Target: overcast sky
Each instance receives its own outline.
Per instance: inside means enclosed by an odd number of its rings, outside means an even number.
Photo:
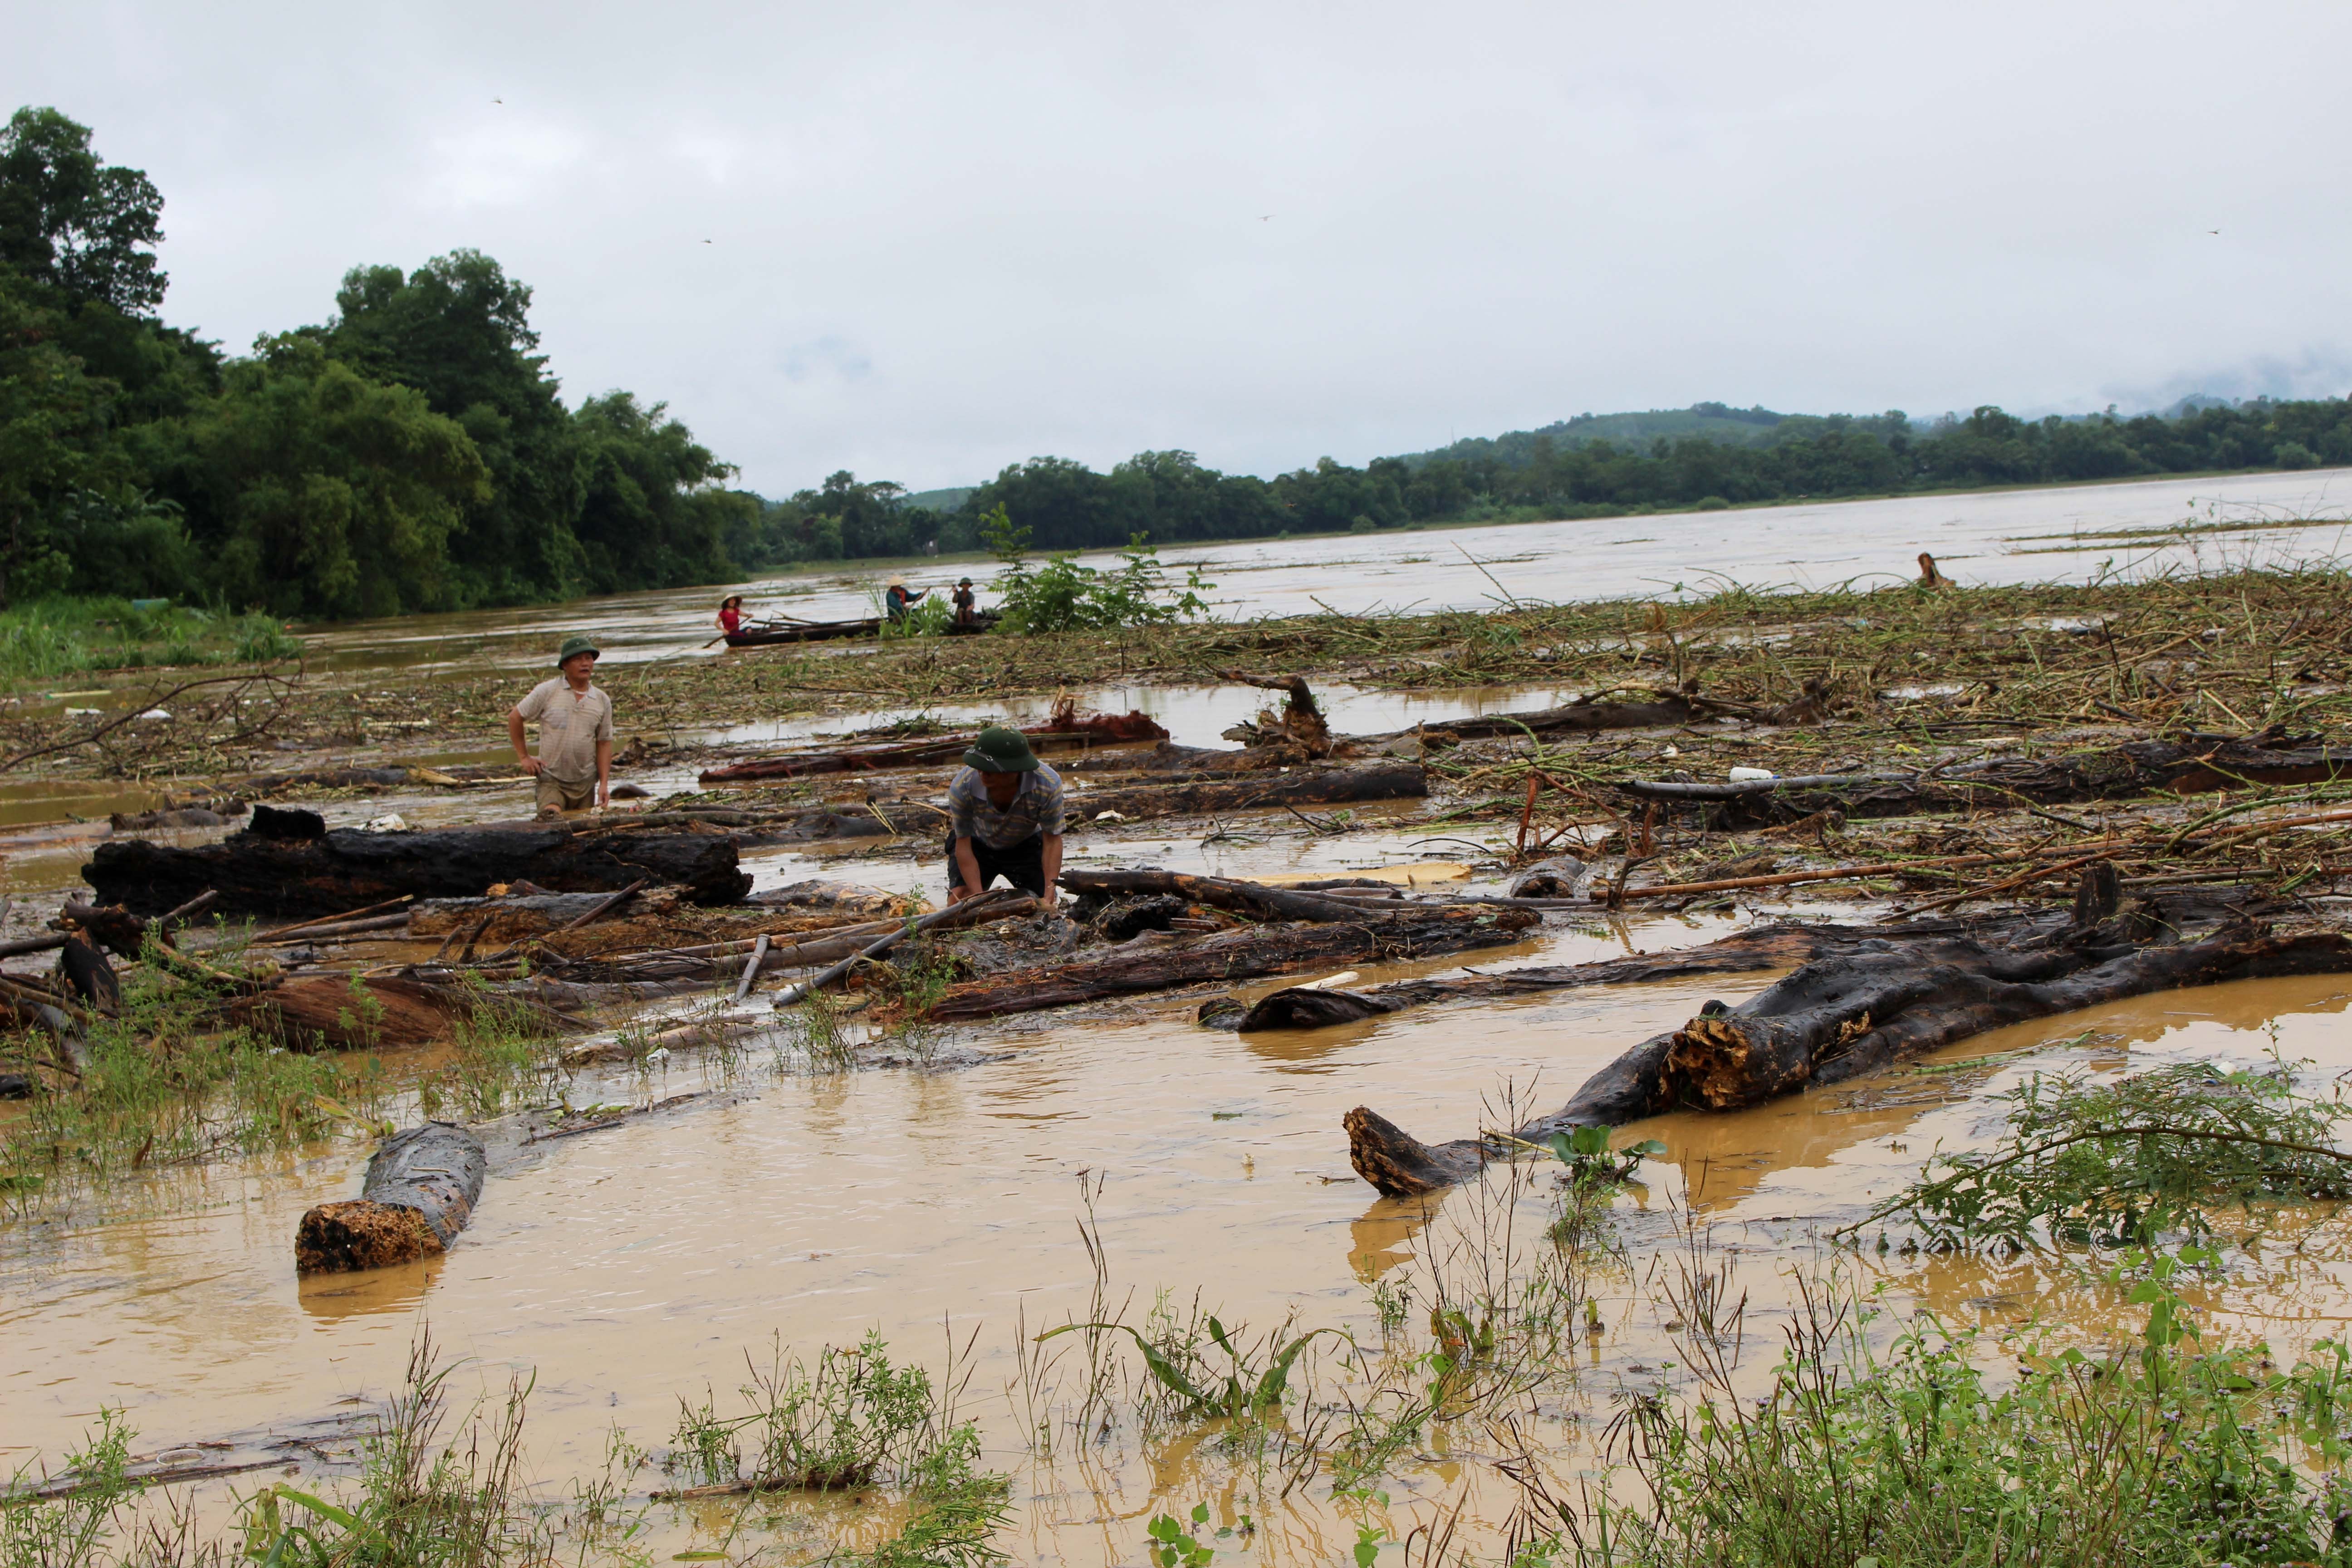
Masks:
[[[1351,462],[1575,415],[1719,400],[1805,412],[2142,406],[2195,390],[2343,395],[2352,384],[2352,216],[2341,91],[2352,6],[2328,3],[1894,5],[1542,4],[1016,5],[784,4],[257,5],[1,0],[0,100],[52,105],[94,127],[104,157],[148,169],[166,196],[167,318],[242,350],[257,333],[324,319],[343,270],[477,247],[535,289],[534,321],[572,398],[620,386],[667,403],[761,491],[782,494],[841,468],[922,488],[974,480],[1035,453],[1108,464],[1139,448],[1187,447],[1214,466],[1269,474],[1328,454]]]

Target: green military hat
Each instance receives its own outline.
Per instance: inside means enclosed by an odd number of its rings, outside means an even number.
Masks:
[[[1027,773],[1035,771],[1039,764],[1024,736],[1014,729],[992,726],[982,730],[962,757],[963,764],[985,773]]]
[[[587,635],[576,633],[566,637],[562,644],[557,661],[559,667],[572,657],[584,652],[601,658],[601,651],[593,638]]]

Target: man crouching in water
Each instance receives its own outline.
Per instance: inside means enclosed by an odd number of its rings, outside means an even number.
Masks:
[[[1063,854],[1064,786],[1056,773],[1038,761],[1019,731],[992,726],[980,732],[949,786],[949,901],[951,905],[979,895],[1000,875],[1014,887],[1051,903]]]

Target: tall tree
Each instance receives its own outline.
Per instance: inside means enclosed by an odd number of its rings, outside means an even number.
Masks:
[[[101,163],[91,148],[91,132],[51,107],[18,109],[0,133],[0,262],[37,283],[55,287],[76,300],[96,300],[129,314],[146,314],[160,304],[168,283],[152,250],[161,240],[162,196],[143,171]]]
[[[585,501],[580,442],[528,320],[532,290],[484,254],[461,248],[406,273],[389,265],[352,268],[337,294],[338,315],[317,333],[332,354],[372,378],[416,388],[433,411],[458,422],[487,465],[493,482],[484,498],[469,505],[449,544],[457,594],[467,602],[511,603],[577,593],[587,579],[587,561],[572,526]]]

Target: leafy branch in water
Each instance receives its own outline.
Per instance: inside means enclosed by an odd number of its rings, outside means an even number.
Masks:
[[[2034,1077],[2001,1099],[2009,1104],[2009,1134],[1991,1150],[1937,1157],[1910,1188],[1836,1235],[1847,1236],[1895,1215],[1907,1216],[1940,1245],[1960,1248],[2000,1241],[2022,1249],[2039,1226],[2064,1241],[2102,1246],[2145,1244],[2160,1230],[2176,1229],[2199,1238],[2210,1234],[2210,1212],[2259,1200],[2338,1197],[2352,1194],[2352,1152],[2335,1148],[2332,1137],[2347,1107],[2300,1092],[2284,1066],[2260,1071],[2226,1071],[2211,1063],[2189,1063],[2095,1085],[2080,1074]]]
[[[1214,587],[1193,566],[1180,590],[1165,584],[1165,569],[1143,534],[1134,534],[1120,553],[1121,566],[1113,572],[1078,564],[1075,552],[1051,553],[1041,566],[1028,563],[1029,529],[1015,526],[1001,504],[981,520],[983,540],[1003,568],[991,585],[1002,595],[1003,627],[1008,631],[1030,635],[1143,626],[1167,626],[1204,614],[1210,605],[1201,594]]]

